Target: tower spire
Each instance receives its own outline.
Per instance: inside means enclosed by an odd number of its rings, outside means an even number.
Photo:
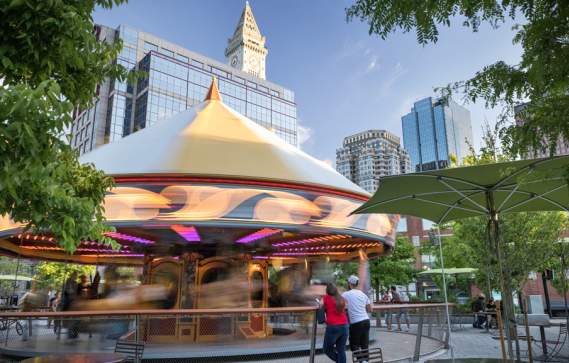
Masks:
[[[217,86],[217,81],[215,76],[212,76],[212,81],[209,89],[204,101],[213,101],[211,100],[218,101],[222,101],[222,99]]]
[[[228,41],[228,45],[225,51],[225,55],[228,63],[233,67],[256,76],[265,80],[265,62],[268,51],[265,45],[266,38],[262,35],[254,17],[251,7],[247,1],[232,37]]]

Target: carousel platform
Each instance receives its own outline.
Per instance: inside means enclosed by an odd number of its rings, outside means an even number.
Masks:
[[[285,336],[276,336],[271,338],[255,340],[208,343],[192,343],[146,344],[143,359],[146,362],[220,362],[267,361],[289,357],[309,356],[310,342],[307,336],[301,333],[295,333]],[[55,335],[33,337],[26,341],[20,339],[0,342],[0,360],[4,357],[9,358],[20,359],[49,354],[108,352],[114,351],[115,341],[102,339],[98,334],[89,338],[87,334],[80,334],[80,338],[73,340],[68,340],[62,336],[58,341]],[[385,362],[393,362],[405,360],[413,356],[416,337],[412,334],[391,332],[382,330],[375,330],[375,336],[371,345],[383,347]],[[424,337],[421,343],[421,355],[431,354],[441,349],[440,341]],[[316,345],[318,349],[317,353],[321,355],[322,335],[319,334]]]

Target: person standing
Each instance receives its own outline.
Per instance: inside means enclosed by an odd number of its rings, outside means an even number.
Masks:
[[[385,310],[384,314],[385,316],[385,323],[388,329],[391,329],[392,314],[390,310]],[[388,290],[382,292],[382,298],[381,303],[384,304],[390,304],[391,300],[391,296],[388,288]]]
[[[372,311],[371,301],[367,295],[358,288],[359,280],[357,276],[353,275],[348,278],[348,283],[349,291],[344,292],[342,296],[346,301],[348,305],[349,329],[349,341],[350,349],[352,352],[360,350],[367,350],[369,346],[369,341],[370,321],[368,313]]]
[[[390,299],[390,303],[393,304],[400,304],[401,302],[401,298],[395,286],[391,286],[389,289]],[[400,319],[399,311],[397,312],[390,312],[390,319],[388,324],[388,330],[392,330],[392,318],[395,313],[396,315],[396,320],[397,318],[399,329],[400,327],[400,323],[399,319]]]
[[[326,292],[322,300],[326,317],[326,327],[323,346],[324,353],[333,361],[339,363],[346,363],[346,358],[345,349],[348,336],[348,319],[345,311],[347,303],[345,299],[340,294],[336,286],[332,283],[327,283]]]
[[[32,281],[31,286],[31,290],[25,293],[22,298],[18,300],[18,305],[21,312],[32,312],[34,309],[39,307],[38,301],[39,297],[36,288],[36,281]],[[28,337],[32,335],[32,322],[31,318],[26,318],[21,322],[22,328],[22,340],[27,342]]]
[[[398,328],[399,331],[401,331],[401,322],[404,318],[407,328],[407,333],[410,329],[410,322],[409,318],[408,311],[406,308],[401,308],[399,311],[397,318]],[[409,297],[406,292],[402,291],[400,293],[399,291],[400,302],[404,304],[408,304],[410,300]]]

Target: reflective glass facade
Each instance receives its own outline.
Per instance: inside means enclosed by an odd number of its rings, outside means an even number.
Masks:
[[[86,152],[100,145],[115,141],[131,133],[150,126],[203,101],[211,82],[212,76],[216,76],[223,101],[238,112],[274,132],[281,138],[294,146],[298,146],[296,107],[293,92],[280,86],[245,73],[170,43],[146,33],[137,31],[125,26],[120,26],[117,30],[101,26],[101,41],[113,42],[120,37],[123,42],[123,48],[117,59],[118,63],[129,69],[137,69],[145,72],[144,77],[133,84],[116,81],[101,85],[101,91],[99,97],[104,114],[94,118],[90,124],[92,136],[89,143],[83,142],[85,136],[79,133],[79,127],[73,129],[72,145],[82,153]],[[81,122],[83,114],[90,110],[76,112],[75,120]]]
[[[469,111],[450,99],[446,105],[440,100],[434,100],[430,97],[415,102],[411,112],[402,117],[402,123],[404,147],[408,151],[411,161],[411,168],[416,171],[439,169],[447,167],[450,163],[451,155],[455,155],[459,162],[468,154],[468,143],[472,143],[472,129]]]

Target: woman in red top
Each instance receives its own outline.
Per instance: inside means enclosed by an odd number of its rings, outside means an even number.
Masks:
[[[346,311],[346,302],[340,294],[337,288],[333,283],[328,283],[326,289],[326,294],[323,298],[323,303],[326,316],[326,327],[323,348],[326,355],[335,362],[342,363],[346,363],[346,356],[345,349],[348,336],[349,326]]]

